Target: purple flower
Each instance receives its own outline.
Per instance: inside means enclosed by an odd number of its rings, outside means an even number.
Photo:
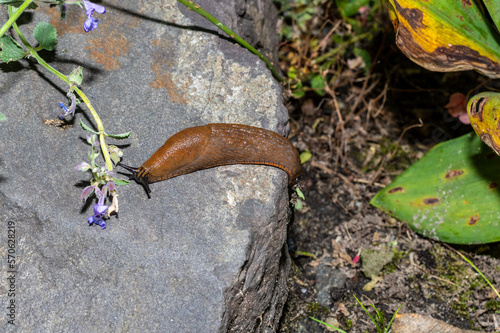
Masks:
[[[93,16],[94,12],[100,13],[101,14],[105,14],[107,10],[103,6],[95,4],[87,0],[83,0],[83,3],[85,7],[86,11],[87,18],[83,26],[85,32],[88,32],[93,30],[97,28],[98,26],[98,19],[94,18]]]
[[[71,98],[71,103],[69,107],[67,107],[64,103],[60,102],[59,101],[59,105],[63,110],[64,111],[63,113],[59,115],[59,117],[61,120],[70,113],[73,117],[76,109],[76,97],[73,93],[69,93],[68,92],[67,97]]]
[[[96,185],[92,185],[84,188],[84,190],[83,190],[80,198],[84,203],[90,195],[95,191],[97,196],[98,192],[99,194],[99,189]]]
[[[98,203],[94,205],[94,215],[88,218],[89,225],[95,224],[99,225],[102,229],[106,228],[106,224],[104,220],[104,216],[108,208],[108,206],[104,205],[104,200],[105,196],[101,195],[100,199],[99,197]]]

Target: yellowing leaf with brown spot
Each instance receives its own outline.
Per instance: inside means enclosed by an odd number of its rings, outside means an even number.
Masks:
[[[389,15],[396,32],[396,44],[406,56],[421,66],[429,70],[443,72],[469,70],[473,69],[491,78],[500,78],[500,37],[497,29],[487,20],[474,0],[389,0]]]

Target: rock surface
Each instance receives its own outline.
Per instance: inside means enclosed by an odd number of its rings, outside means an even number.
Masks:
[[[89,177],[73,167],[87,158],[86,133],[77,125],[80,120],[91,125],[90,114],[83,106],[78,108],[72,127],[64,130],[44,124],[44,120],[58,118],[58,101],[64,101],[67,87],[34,61],[0,65],[0,105],[8,120],[0,124],[0,252],[2,256],[0,283],[0,304],[16,303],[15,326],[2,323],[3,327],[22,332],[137,332],[233,332],[272,331],[276,329],[286,297],[286,280],[290,262],[284,243],[289,211],[286,173],[273,167],[234,165],[205,170],[151,185],[153,198],[148,200],[142,188],[134,183],[119,189],[120,209],[119,218],[111,217],[105,230],[88,226],[87,219],[92,213],[92,203],[79,204],[79,196]],[[281,99],[281,88],[261,61],[223,35],[207,22],[175,1],[114,1],[105,2],[106,15],[95,14],[99,21],[98,29],[87,34],[83,32],[84,10],[70,5],[66,21],[60,23],[56,8],[43,7],[22,21],[21,28],[32,43],[31,30],[41,19],[55,24],[60,38],[55,53],[41,52],[53,67],[66,74],[80,64],[84,69],[83,89],[101,116],[107,133],[134,132],[128,140],[119,142],[109,139],[108,143],[124,144],[124,164],[140,165],[170,136],[183,128],[214,122],[242,123],[267,128],[286,135],[288,116]],[[274,30],[275,18],[262,19],[261,8],[273,8],[269,1],[206,1],[198,3],[233,28],[254,36],[264,48],[272,48]],[[15,231],[14,273],[8,273],[9,227]],[[9,296],[9,289],[14,286],[16,296]]]

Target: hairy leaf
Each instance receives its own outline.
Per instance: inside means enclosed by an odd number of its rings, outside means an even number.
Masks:
[[[0,38],[0,60],[5,63],[12,61],[16,61],[20,59],[24,56],[24,52],[20,44],[11,37],[5,35]]]
[[[40,44],[40,46],[49,51],[53,50],[57,42],[57,32],[55,26],[49,23],[43,21],[38,23],[33,32],[35,38]]]

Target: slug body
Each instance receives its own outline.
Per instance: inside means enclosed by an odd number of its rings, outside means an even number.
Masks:
[[[299,155],[296,149],[289,140],[272,131],[246,125],[234,124],[220,124],[216,123],[184,129],[171,137],[139,168],[133,168],[119,163],[117,164],[132,172],[132,178],[143,185],[149,197],[149,184],[196,171],[223,165],[238,164],[262,164],[277,167],[287,172],[289,176],[289,185],[294,185],[301,172],[301,167]]]

